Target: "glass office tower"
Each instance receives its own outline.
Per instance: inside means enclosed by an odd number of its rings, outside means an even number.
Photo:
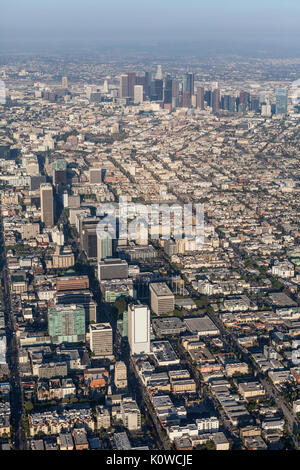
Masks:
[[[55,344],[60,344],[65,342],[72,343],[81,342],[85,341],[85,311],[82,306],[74,305],[57,305],[48,308],[48,330],[51,341]]]

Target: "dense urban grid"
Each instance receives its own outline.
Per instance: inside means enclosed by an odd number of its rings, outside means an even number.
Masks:
[[[6,99],[0,107],[1,286],[0,333],[0,444],[2,449],[63,450],[101,449],[132,450],[230,450],[298,449],[300,444],[300,203],[300,167],[299,86],[300,60],[223,58],[168,61],[162,57],[152,64],[141,53],[137,58],[101,61],[96,56],[1,56],[0,77],[6,87]],[[125,200],[130,208],[128,222],[135,223],[134,208],[150,209],[154,205],[204,205],[204,239],[201,247],[188,232],[175,233],[174,216],[167,221],[159,216],[156,237],[152,237],[139,218],[135,226],[135,237],[120,237],[118,202]],[[109,208],[115,208],[116,237],[107,237],[99,232],[99,223],[106,225]],[[190,217],[195,226],[195,211]]]

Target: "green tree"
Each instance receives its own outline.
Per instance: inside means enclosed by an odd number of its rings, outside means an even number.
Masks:
[[[117,311],[118,315],[122,314],[127,308],[127,303],[124,297],[121,297],[115,301],[113,306]]]
[[[30,401],[26,401],[25,404],[25,410],[28,412],[32,411],[34,407],[32,402]]]
[[[211,440],[208,441],[204,444],[196,446],[195,450],[216,450],[216,446],[214,442]]]

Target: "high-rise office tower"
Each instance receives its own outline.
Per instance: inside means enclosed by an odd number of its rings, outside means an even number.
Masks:
[[[145,75],[143,76],[137,75],[136,78],[136,85],[140,85],[144,87],[145,87]]]
[[[104,82],[103,89],[103,93],[107,94],[109,91],[109,89],[108,80],[105,80]]]
[[[250,103],[250,94],[248,92],[242,91],[240,93],[240,104],[242,104],[244,109],[245,110],[249,109]]]
[[[251,110],[255,112],[259,112],[260,108],[260,102],[258,97],[251,97]]]
[[[147,305],[137,304],[128,304],[128,337],[131,353],[132,355],[141,354],[145,353],[146,354],[150,353],[150,310]]]
[[[81,249],[84,251],[88,259],[97,259],[97,252],[98,248],[97,237],[97,226],[100,220],[99,218],[95,217],[82,217],[79,221],[79,233]]]
[[[189,92],[183,92],[182,95],[182,107],[187,108],[191,107],[191,96]]]
[[[232,112],[236,112],[236,101],[235,97],[231,96],[229,96],[229,111]]]
[[[151,100],[156,101],[162,101],[163,99],[163,80],[161,79],[155,79],[151,84]]]
[[[67,171],[65,170],[54,170],[53,173],[53,185],[55,186],[56,190],[58,190],[58,186],[61,185],[63,186],[67,184]]]
[[[86,324],[90,323],[91,321],[96,322],[97,318],[97,305],[92,296],[91,292],[87,289],[80,289],[76,290],[61,290],[56,293],[56,304],[62,304],[67,305],[74,304],[79,305],[83,307],[85,311],[85,316]]]
[[[190,97],[194,94],[194,74],[192,73],[186,73],[183,80],[183,93],[189,93]]]
[[[264,93],[262,93],[259,95],[259,99],[260,105],[262,104],[266,104],[266,97]]]
[[[205,102],[206,100],[207,106],[211,107],[212,105],[212,92],[211,90],[207,90],[206,92],[205,90],[204,97]]]
[[[165,81],[164,93],[164,97],[163,98],[165,104],[171,104],[172,102],[172,86],[173,82],[170,76],[168,76]]]
[[[128,97],[133,98],[134,98],[134,87],[136,84],[136,72],[130,72],[127,74],[128,78]]]
[[[128,279],[128,263],[124,260],[119,259],[121,258],[113,258],[111,259],[105,259],[100,261],[98,265],[98,279],[102,281],[103,280],[124,279]]]
[[[157,65],[157,69],[155,77],[155,79],[162,80],[163,78],[162,67],[161,65]]]
[[[122,74],[120,77],[120,83],[119,96],[120,98],[124,98],[128,97],[128,75],[126,74]]]
[[[229,95],[224,95],[221,99],[221,109],[228,111],[229,111],[229,97],[230,99]]]
[[[43,223],[44,223],[46,227],[50,227],[54,225],[54,211],[53,190],[52,185],[48,183],[44,183],[40,185],[40,189],[41,211],[41,219]]]
[[[151,90],[151,84],[152,76],[151,72],[145,72],[145,85],[144,92],[146,97],[150,98]]]
[[[267,103],[261,105],[261,115],[265,117],[271,117],[272,115],[272,108],[270,103],[269,102],[265,102]]]
[[[225,111],[234,112],[236,111],[236,98],[231,96],[232,95],[224,95],[221,100],[221,109],[224,109]]]
[[[72,343],[85,341],[85,311],[82,306],[74,305],[65,305],[60,304],[48,308],[48,330],[51,341],[55,344],[60,344],[66,342]]]
[[[166,283],[162,282],[157,283],[150,283],[151,307],[152,311],[158,315],[174,311],[175,299],[174,295],[169,288]]]
[[[93,353],[98,357],[109,357],[113,356],[113,335],[112,328],[110,323],[99,323],[95,324],[90,324],[89,328],[90,336],[90,348]]]
[[[178,102],[179,86],[178,81],[174,80],[172,80],[172,107],[175,108],[178,106]]]
[[[100,262],[100,261],[113,256],[113,240],[109,237],[105,238],[99,237],[97,235],[97,261]]]
[[[134,102],[135,104],[139,104],[143,102],[144,90],[144,89],[142,85],[135,85],[134,88]]]
[[[220,97],[220,93],[219,89],[214,89],[212,93],[212,109],[214,114],[217,114],[219,111]]]
[[[246,110],[246,105],[242,103],[239,102],[238,105],[238,112],[240,113],[244,113]]]
[[[46,177],[44,176],[30,176],[30,180],[29,187],[31,191],[35,191],[35,190],[39,189],[41,184],[46,182]]]
[[[52,163],[52,167],[53,183],[56,189],[56,192],[59,192],[60,188],[65,185],[67,184],[67,164],[66,160],[62,158],[63,159],[59,159]]]
[[[62,88],[67,89],[68,87],[68,79],[65,75],[63,78],[62,76]]]
[[[197,99],[196,104],[198,109],[204,110],[204,88],[202,87],[197,87]]]
[[[286,115],[288,111],[288,90],[286,89],[278,89],[276,92],[276,115]]]

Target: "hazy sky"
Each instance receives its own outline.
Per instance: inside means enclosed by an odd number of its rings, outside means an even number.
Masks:
[[[83,45],[93,42],[110,41],[121,44],[129,41],[138,43],[160,42],[172,40],[179,42],[197,41],[204,39],[227,40],[274,44],[285,43],[293,45],[300,44],[300,0],[163,0],[13,0],[0,0],[0,46],[2,50],[4,45],[16,43],[25,45],[26,43],[51,44],[62,41],[69,45],[80,41]]]

